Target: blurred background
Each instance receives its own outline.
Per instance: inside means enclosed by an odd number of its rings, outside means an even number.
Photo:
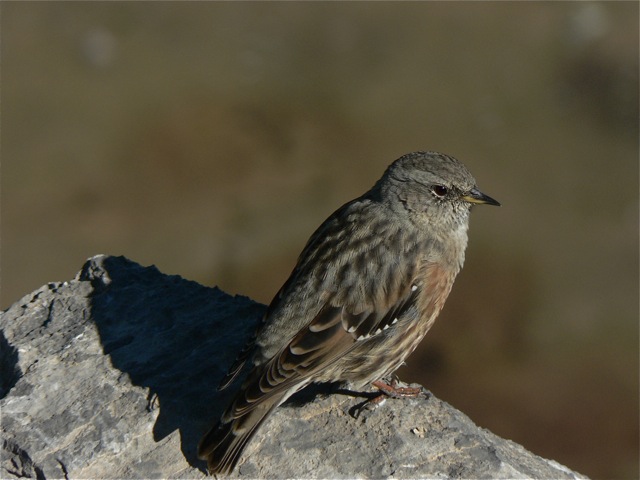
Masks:
[[[476,208],[472,217],[466,264],[440,319],[400,374],[405,381],[417,381],[488,429],[594,478],[638,478],[638,9],[638,2],[310,3],[2,2],[1,308],[45,283],[71,279],[87,257],[100,253],[123,255],[142,264],[267,303],[285,280],[308,236],[337,207],[368,189],[392,160],[409,151],[433,148],[456,156],[470,168],[482,190],[502,202],[502,208]]]

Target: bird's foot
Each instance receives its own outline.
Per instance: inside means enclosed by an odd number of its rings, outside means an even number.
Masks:
[[[360,418],[363,414],[372,412],[385,403],[388,398],[415,398],[420,397],[427,398],[429,394],[423,387],[419,387],[399,386],[398,379],[394,377],[391,381],[379,380],[371,384],[378,389],[380,393],[369,399],[353,407],[350,412],[354,418]]]
[[[379,380],[372,383],[373,386],[377,388],[382,392],[380,396],[386,395],[387,397],[396,398],[414,398],[423,395],[423,387],[407,387],[398,386],[399,383],[397,378],[393,378],[389,383],[383,380]]]

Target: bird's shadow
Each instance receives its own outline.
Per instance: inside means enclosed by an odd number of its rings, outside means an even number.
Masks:
[[[86,263],[79,278],[91,281],[94,289],[91,299],[92,318],[97,326],[104,353],[110,356],[112,365],[129,376],[132,384],[148,389],[148,410],[159,409],[153,429],[154,440],[159,441],[176,430],[180,432],[182,453],[190,465],[205,472],[206,465],[196,455],[198,441],[203,434],[220,415],[233,393],[233,387],[221,392],[217,390],[218,383],[253,330],[264,311],[265,307],[245,297],[228,295],[216,288],[208,288],[180,277],[162,274],[154,267],[144,267],[122,257],[103,257],[98,261],[93,259]]]
[[[314,383],[308,385],[302,390],[298,392],[288,399],[285,405],[292,406],[300,406],[312,402],[317,398],[332,395],[339,395],[364,399],[360,402],[353,405],[348,409],[348,413],[355,418],[358,418],[361,413],[366,410],[371,401],[381,394],[375,391],[367,392],[345,388],[342,383],[337,383],[322,383],[318,384]]]

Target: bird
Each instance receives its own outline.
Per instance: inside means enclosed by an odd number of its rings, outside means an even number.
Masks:
[[[406,154],[393,162],[370,190],[339,208],[316,229],[303,249],[291,274],[268,306],[253,337],[242,350],[218,388],[223,389],[234,383],[242,371],[249,370],[237,393],[219,420],[203,437],[198,446],[198,457],[207,461],[209,474],[229,474],[234,470],[251,438],[274,410],[292,395],[312,383],[338,383],[361,389],[371,384],[392,395],[394,389],[382,380],[397,370],[419,344],[438,316],[464,263],[470,210],[476,204],[501,205],[498,201],[481,192],[469,170],[455,157],[432,151],[419,151]]]

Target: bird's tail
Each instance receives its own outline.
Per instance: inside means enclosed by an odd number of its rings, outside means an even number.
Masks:
[[[268,417],[273,410],[284,400],[281,395],[276,398],[271,398],[252,409],[238,416],[234,415],[234,405],[224,414],[219,422],[203,436],[198,447],[198,457],[207,461],[209,472],[227,474],[232,471],[240,458],[242,452],[259,427]]]

